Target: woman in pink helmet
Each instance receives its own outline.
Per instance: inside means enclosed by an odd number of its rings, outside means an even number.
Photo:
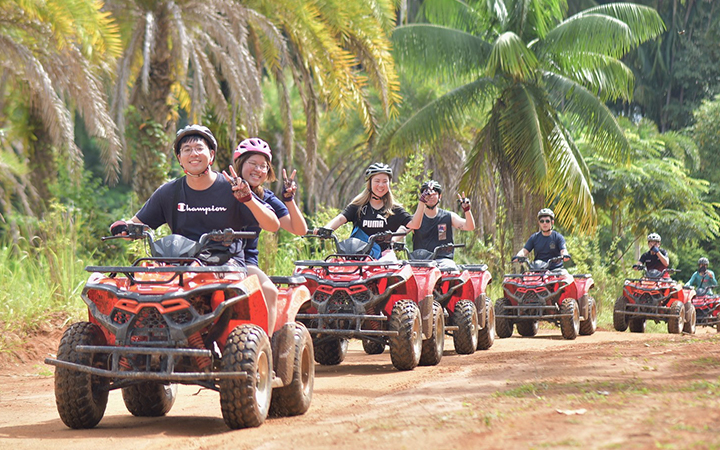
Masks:
[[[294,198],[297,188],[295,180],[296,170],[289,177],[283,168],[283,187],[279,199],[271,190],[262,187],[263,183],[276,181],[276,176],[272,164],[272,151],[266,142],[258,138],[243,139],[233,153],[233,168],[240,177],[247,182],[255,195],[266,203],[273,211],[280,223],[280,227],[296,235],[303,235],[307,233],[307,225]],[[258,238],[247,241],[244,248],[245,260],[249,274],[256,274],[259,278],[268,304],[274,305],[278,292],[276,287],[263,271],[258,268]],[[255,224],[244,228],[248,231],[254,231],[259,234],[262,229],[261,225]]]

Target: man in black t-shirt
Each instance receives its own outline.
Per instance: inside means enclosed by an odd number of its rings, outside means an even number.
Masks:
[[[646,270],[654,270],[663,271],[669,267],[669,258],[666,249],[660,248],[661,242],[661,238],[659,234],[656,233],[652,233],[647,236],[649,250],[641,255],[639,259],[639,263],[645,266]]]
[[[537,260],[547,261],[558,256],[563,256],[563,261],[569,259],[569,254],[566,248],[566,244],[564,236],[553,229],[555,214],[550,208],[543,208],[537,214],[538,221],[540,230],[532,235],[528,240],[525,245],[512,260],[518,257],[526,257],[534,250],[534,259]],[[563,267],[562,261],[549,265],[550,270],[558,269]]]
[[[472,231],[475,227],[474,218],[471,211],[469,199],[463,195],[458,194],[458,200],[464,212],[464,219],[453,212],[441,209],[438,206],[442,197],[442,187],[440,183],[434,180],[430,180],[423,183],[420,188],[419,206],[423,213],[423,218],[419,229],[413,231],[413,250],[423,249],[432,252],[439,246],[454,243],[453,236],[453,228],[466,231]],[[447,258],[453,258],[453,251],[436,256]]]

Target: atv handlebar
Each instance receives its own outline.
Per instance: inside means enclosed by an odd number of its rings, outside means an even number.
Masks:
[[[149,238],[150,241],[154,240],[154,236],[149,226],[148,225],[129,222],[127,224],[127,234],[123,235],[105,236],[100,238],[103,241],[117,239],[135,240]]]
[[[241,239],[253,239],[257,237],[257,233],[244,231],[242,232],[237,232],[230,228],[226,228],[225,230],[215,230],[203,234],[198,241],[200,246],[201,247],[205,245],[210,241],[219,242],[228,247],[233,241]]]

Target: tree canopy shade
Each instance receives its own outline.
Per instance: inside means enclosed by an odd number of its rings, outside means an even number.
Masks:
[[[424,17],[428,22],[398,27],[392,35],[399,64],[412,73],[431,75],[455,82],[457,87],[423,108],[396,130],[391,143],[395,148],[407,148],[416,141],[436,141],[446,133],[463,129],[470,117],[480,121],[466,165],[462,184],[469,190],[482,191],[488,180],[483,166],[490,164],[498,171],[517,239],[528,219],[527,209],[543,205],[554,205],[560,223],[583,230],[591,229],[596,221],[588,169],[573,139],[573,132],[584,136],[596,151],[619,161],[628,160],[629,146],[621,128],[604,101],[630,98],[634,74],[618,59],[631,49],[661,33],[665,27],[656,11],[646,7],[627,3],[598,6],[566,18],[567,4],[562,0],[502,0],[490,1],[429,0],[424,3]]]

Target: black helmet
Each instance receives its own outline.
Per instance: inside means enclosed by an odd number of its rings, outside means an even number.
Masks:
[[[550,218],[554,220],[555,219],[555,215],[553,211],[551,209],[547,208],[542,208],[544,209],[539,210],[537,214],[537,218],[539,219],[544,216],[550,217]]]
[[[421,193],[427,189],[430,189],[435,191],[439,193],[442,193],[442,187],[440,183],[434,180],[428,180],[430,181],[426,181],[421,185],[420,190]]]
[[[389,165],[382,163],[373,163],[366,169],[365,174],[365,181],[367,181],[373,176],[379,174],[387,174],[392,181],[393,173],[392,169]]]
[[[217,142],[213,134],[207,127],[201,125],[193,124],[180,129],[177,133],[173,146],[176,155],[178,155],[180,150],[179,147],[179,143],[184,137],[194,135],[202,137],[210,144],[210,150],[217,151]]]
[[[709,265],[709,261],[708,258],[704,257],[700,257],[698,261],[698,265]]]

